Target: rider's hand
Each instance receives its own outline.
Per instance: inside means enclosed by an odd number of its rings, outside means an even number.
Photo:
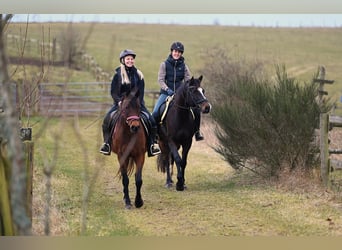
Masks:
[[[172,89],[168,88],[167,87],[167,91],[166,89],[168,95],[171,96],[175,93],[174,92]]]

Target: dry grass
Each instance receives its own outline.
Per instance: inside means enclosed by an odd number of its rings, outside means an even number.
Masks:
[[[216,142],[212,126],[207,118],[204,118],[202,129],[206,139],[202,142],[194,142],[190,153],[186,175],[187,191],[181,192],[164,188],[165,177],[156,170],[155,158],[147,158],[144,168],[142,193],[145,204],[141,209],[124,210],[121,180],[116,178],[117,164],[115,156],[105,157],[98,153],[100,138],[100,122],[86,129],[92,119],[80,119],[80,130],[85,137],[84,142],[88,150],[89,166],[92,172],[99,170],[99,175],[94,183],[94,188],[88,204],[87,229],[82,235],[110,236],[117,235],[170,236],[217,236],[221,235],[232,236],[274,236],[278,235],[297,236],[313,236],[342,235],[342,208],[341,203],[332,192],[328,192],[312,179],[300,173],[283,173],[281,181],[275,182],[261,180],[247,172],[234,172],[211,147]],[[53,192],[50,217],[51,225],[51,235],[81,235],[82,191],[84,168],[82,161],[82,151],[72,132],[73,122],[65,123],[59,162],[52,180]],[[43,234],[45,186],[41,168],[40,156],[36,156],[35,168],[33,226],[34,232],[39,235]],[[42,145],[48,149],[50,144],[48,136],[37,140],[36,148]],[[135,193],[134,178],[131,178],[130,191],[133,197]],[[52,134],[58,123],[51,123],[49,130]]]

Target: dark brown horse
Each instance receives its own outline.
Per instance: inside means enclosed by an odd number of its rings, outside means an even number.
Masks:
[[[142,171],[145,160],[146,146],[146,135],[140,117],[140,111],[139,91],[135,87],[131,92],[127,93],[122,100],[118,113],[118,117],[112,137],[112,151],[117,154],[117,158],[119,162],[120,166],[118,174],[121,173],[122,182],[123,186],[124,200],[126,208],[130,209],[132,206],[129,194],[129,176],[134,170],[135,165],[135,182],[136,188],[135,207],[139,208],[143,206],[143,200],[141,196],[142,178]]]
[[[157,161],[158,169],[166,173],[166,186],[169,187],[173,184],[170,167],[175,161],[177,168],[177,177],[176,190],[183,191],[185,187],[185,170],[187,163],[187,159],[189,151],[192,145],[192,139],[195,132],[195,113],[210,113],[211,105],[204,94],[204,90],[201,86],[202,76],[198,78],[192,78],[177,89],[173,99],[169,106],[169,109],[159,128],[159,142],[161,153],[158,157]],[[182,152],[181,157],[178,151],[182,147]]]

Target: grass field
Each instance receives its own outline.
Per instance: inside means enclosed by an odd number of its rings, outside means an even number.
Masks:
[[[119,65],[118,54],[125,48],[130,48],[136,51],[137,55],[136,65],[144,72],[146,83],[146,88],[157,90],[159,87],[157,83],[157,74],[160,62],[167,57],[171,43],[176,40],[182,41],[185,46],[185,58],[193,74],[197,75],[201,73],[209,51],[213,48],[217,47],[225,49],[234,60],[245,59],[249,61],[259,60],[264,64],[266,69],[274,73],[274,64],[285,64],[290,75],[309,82],[320,64],[326,67],[326,79],[335,80],[336,83],[326,88],[330,96],[338,100],[342,93],[342,62],[340,58],[342,51],[342,30],[338,28],[277,28],[210,26],[191,26],[147,24],[74,23],[73,26],[75,31],[85,44],[84,48],[98,63],[104,70],[112,74],[113,70]],[[55,38],[60,39],[61,32],[69,25],[65,23],[30,23],[27,27],[28,38],[47,42],[51,42]],[[57,69],[50,68],[49,82],[64,81],[66,77],[71,77],[73,81],[92,81],[86,71],[82,77],[82,72],[74,72],[70,75]],[[25,35],[26,24],[11,23],[7,31],[7,35]],[[8,40],[8,53],[13,56],[18,55],[19,41]],[[29,51],[27,47],[25,55],[40,58],[40,51],[32,44]],[[217,63],[220,63],[220,55],[217,55]],[[209,86],[209,82],[203,81]]]
[[[44,133],[39,135],[38,131],[43,122],[36,118],[37,125],[34,129],[35,151],[33,230],[37,234],[44,234],[44,212],[46,189],[46,179],[43,174],[43,169],[53,167],[52,184],[52,199],[50,209],[50,218],[51,234],[73,236],[80,235],[103,236],[126,235],[155,236],[256,236],[323,236],[342,235],[342,208],[339,197],[334,193],[325,191],[319,184],[305,179],[293,178],[277,183],[268,182],[255,178],[251,180],[247,173],[236,173],[210,147],[216,143],[212,128],[206,118],[203,125],[203,131],[206,137],[205,142],[194,142],[190,154],[186,176],[187,190],[183,192],[164,188],[165,176],[156,170],[156,158],[147,158],[144,168],[142,193],[145,204],[141,209],[126,210],[124,207],[121,180],[116,176],[118,168],[115,154],[108,157],[99,154],[101,123],[90,118],[74,119],[52,119]],[[134,178],[131,178],[130,191],[133,198],[135,193]],[[89,201],[84,205],[84,192],[90,189]],[[53,163],[55,148],[58,147],[57,162]]]
[[[141,209],[124,210],[121,180],[116,175],[118,168],[115,156],[105,157],[98,153],[101,141],[101,119],[72,117],[51,119],[46,125],[42,117],[23,117],[23,122],[33,127],[35,147],[34,164],[33,216],[33,230],[35,234],[44,235],[47,182],[45,174],[47,170],[52,170],[50,216],[51,235],[75,236],[79,235],[104,236],[122,235],[169,236],[209,235],[248,236],[256,235],[273,236],[342,236],[342,208],[340,195],[326,190],[318,183],[304,177],[290,176],[277,182],[261,180],[244,172],[238,173],[233,171],[212,148],[216,142],[209,115],[203,122],[204,142],[194,142],[190,153],[186,177],[187,191],[178,192],[164,188],[165,177],[156,170],[155,158],[147,158],[144,168],[142,194],[146,204]],[[117,54],[124,48],[134,49],[138,54],[136,64],[144,72],[147,89],[159,89],[156,79],[160,62],[167,57],[172,40],[181,40],[185,45],[185,57],[194,75],[201,74],[208,50],[217,47],[225,48],[233,59],[261,60],[271,73],[276,63],[286,64],[289,74],[309,82],[319,65],[325,65],[327,73],[326,78],[335,80],[334,84],[326,88],[330,96],[338,99],[342,94],[341,28],[266,28],[244,27],[118,24],[95,24],[81,23],[73,25],[83,38],[90,32],[85,48],[107,72],[111,72],[118,64]],[[45,78],[51,82],[78,81],[96,81],[88,71],[71,71],[51,66],[44,69]],[[68,25],[62,23],[46,24],[29,23],[28,38],[52,40]],[[25,79],[34,82],[42,67],[10,65],[10,74],[13,80]],[[26,24],[10,24],[6,34],[17,35],[24,34]],[[8,40],[8,55],[17,56],[20,45]],[[32,47],[24,56],[40,58],[38,50]],[[131,177],[130,190],[134,197],[134,181]],[[209,89],[211,84],[204,79],[204,86]],[[220,64],[220,54],[216,61]]]

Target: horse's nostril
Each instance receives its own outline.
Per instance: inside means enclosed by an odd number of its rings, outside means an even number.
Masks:
[[[205,111],[205,113],[209,113],[211,108],[210,106],[206,106]]]

